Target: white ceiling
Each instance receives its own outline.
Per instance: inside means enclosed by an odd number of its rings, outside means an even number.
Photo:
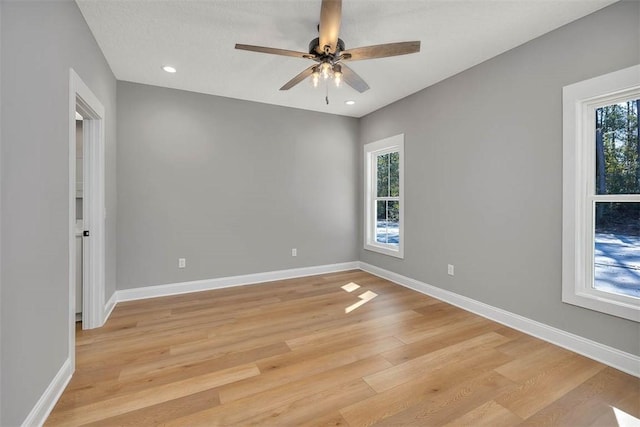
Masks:
[[[325,105],[325,88],[314,88],[307,80],[288,91],[278,91],[285,82],[313,63],[309,60],[235,50],[235,43],[259,45],[306,52],[310,40],[317,36],[321,0],[76,0],[83,14],[117,79],[228,97],[349,116],[360,117],[614,2],[612,0],[344,0],[340,37],[349,48],[392,42],[421,40],[421,53],[390,58],[351,62],[349,66],[372,87],[362,95],[347,86],[329,89],[330,105]],[[167,63],[178,68],[177,74],[169,74],[160,69]],[[356,100],[356,105],[346,106],[345,100]]]

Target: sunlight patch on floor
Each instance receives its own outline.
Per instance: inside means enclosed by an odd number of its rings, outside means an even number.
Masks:
[[[617,421],[618,427],[640,427],[640,419],[637,418],[615,407],[610,407],[612,408]]]
[[[349,313],[354,310],[368,302],[377,297],[377,294],[371,291],[367,291],[362,294],[358,297],[362,300],[346,308],[345,309],[345,313]]]
[[[347,284],[342,286],[341,288],[347,292],[349,292],[349,293],[361,287],[358,284],[351,282]]]

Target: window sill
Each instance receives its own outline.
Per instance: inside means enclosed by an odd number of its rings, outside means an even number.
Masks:
[[[562,302],[585,308],[634,321],[640,323],[640,299],[629,297],[619,297],[615,295],[595,290],[591,291],[574,289],[563,289],[563,293]]]
[[[368,243],[364,245],[364,249],[370,251],[375,252],[393,257],[403,259],[404,255],[400,249],[391,249],[383,246],[373,245]]]

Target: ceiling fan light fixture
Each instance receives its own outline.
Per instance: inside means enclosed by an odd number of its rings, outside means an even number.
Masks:
[[[328,62],[322,62],[321,67],[322,71],[322,75],[325,80],[327,80],[330,76],[332,72],[330,63]]]
[[[311,75],[313,87],[315,88],[318,87],[320,78],[320,72],[317,66],[313,71],[312,75]]]
[[[334,80],[336,87],[339,87],[341,83],[342,79],[342,68],[340,64],[335,64],[333,67],[333,74]]]

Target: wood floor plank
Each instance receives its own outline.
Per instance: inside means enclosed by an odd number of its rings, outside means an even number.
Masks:
[[[297,425],[297,427],[349,427],[349,425],[339,412],[331,412],[304,422]]]
[[[380,422],[379,426],[414,426],[418,427],[434,425],[443,425],[462,412],[470,411],[487,402],[490,398],[488,393],[500,390],[508,390],[513,388],[514,384],[509,380],[494,371],[486,371],[466,381],[455,384],[449,385],[439,392],[432,395],[429,399],[423,400],[401,412]],[[480,425],[477,421],[476,425]]]
[[[481,352],[480,348],[489,348],[505,342],[506,338],[493,332],[487,333],[424,355],[388,369],[382,372],[371,375],[364,378],[371,387],[378,392],[386,391],[403,383],[412,380],[426,371],[437,369],[451,363],[456,360],[462,360],[468,357],[468,353],[473,352]]]
[[[556,346],[544,346],[521,356],[514,360],[496,369],[495,370],[511,380],[523,383],[537,373],[546,371],[552,369],[559,364],[564,362],[576,356],[574,353]]]
[[[321,317],[311,317],[298,316],[290,321],[265,322],[261,325],[256,325],[252,328],[245,328],[241,330],[229,328],[222,328],[210,331],[206,338],[172,345],[170,351],[172,355],[176,355],[199,352],[203,356],[217,354],[221,351],[239,351],[261,346],[276,341],[286,341],[320,325],[331,321],[328,315]],[[239,341],[238,337],[245,338]]]
[[[638,396],[640,392],[640,382],[636,381],[630,376],[611,368],[606,368],[588,380],[528,418],[524,425],[531,426],[574,425],[589,425],[597,421],[602,414],[611,410],[611,407],[628,396]],[[636,398],[635,402],[640,406],[640,398]],[[640,419],[640,414],[634,415]],[[634,411],[628,407],[624,409]]]
[[[331,339],[321,340],[314,340],[298,346],[294,347],[291,357],[298,357],[293,354],[307,354],[311,355],[320,354],[326,354],[369,342],[388,337],[393,337],[398,328],[397,324],[390,322],[384,325],[352,331],[342,332],[334,334]]]
[[[193,355],[185,354],[164,358],[152,363],[146,362],[127,365],[120,370],[119,381],[127,382],[170,375],[175,376],[189,377],[215,370],[224,369],[243,364],[257,361],[266,358],[291,352],[290,348],[282,341],[264,346],[231,353],[223,353],[210,358],[193,357]]]
[[[341,408],[350,404],[368,398],[376,393],[361,379],[358,379],[351,382],[339,385],[302,398],[291,403],[283,405],[271,411],[267,411],[254,417],[244,420],[242,424],[259,426],[264,425],[300,426],[309,420],[322,424],[327,421],[318,422],[326,413],[335,413]]]
[[[218,406],[208,410],[195,413],[189,416],[180,418],[167,423],[167,427],[223,425],[242,425],[244,421],[268,411],[273,411],[282,406],[291,404],[307,396],[312,395],[329,388],[334,389],[341,384],[348,383],[369,374],[388,368],[390,364],[379,355],[371,358],[362,360],[325,372],[318,374],[278,387]]]
[[[497,397],[495,401],[524,419],[529,417],[575,388],[604,369],[604,365],[578,355],[572,357],[544,371],[536,373],[528,379],[517,389]]]
[[[372,425],[406,410],[411,407],[430,400],[452,387],[475,378],[504,363],[509,359],[502,354],[492,349],[486,351],[478,352],[467,352],[466,357],[457,359],[436,369],[430,369],[426,367],[412,379],[379,393],[372,397],[343,408],[340,412],[347,422],[353,425]]]
[[[155,405],[207,390],[213,389],[222,385],[261,374],[255,364],[248,364],[188,379],[141,390],[133,393],[111,398],[83,406],[80,406],[53,414],[49,420],[52,425],[81,425],[146,407]]]
[[[453,327],[442,326],[437,328],[433,335],[420,341],[416,341],[393,350],[388,351],[383,354],[385,358],[395,365],[403,363],[407,361],[424,355],[468,340],[495,330],[495,325],[489,324],[485,322],[473,324],[465,320],[460,322],[464,327],[458,328],[458,324]]]
[[[423,318],[419,324],[413,328],[404,330],[398,333],[397,337],[404,342],[408,344],[414,343],[419,341],[423,341],[441,333],[445,330],[452,332],[464,330],[468,328],[480,325],[493,328],[495,324],[477,316],[471,316],[467,313],[454,313],[449,317],[445,317],[434,319]]]
[[[176,418],[187,415],[195,411],[205,410],[220,404],[218,395],[215,390],[206,390],[201,392],[189,395],[158,404],[145,407],[116,416],[103,419],[84,425],[94,427],[111,427],[115,426],[124,427],[155,426]]]
[[[300,354],[298,358],[291,359],[288,353],[285,357],[272,357],[267,360],[256,362],[261,371],[261,375],[257,377],[223,387],[219,391],[221,402],[226,403],[285,384],[350,364],[360,360],[375,356],[384,351],[402,345],[396,338],[386,337],[381,339],[345,349],[341,351],[324,354],[317,354],[312,358],[306,353]]]
[[[525,334],[515,329],[502,325],[495,331],[506,337],[514,339],[514,340],[522,337],[525,336],[536,339],[535,338]]]
[[[80,363],[90,363],[99,360],[99,362],[110,355],[122,354],[122,348],[126,346],[128,353],[135,354],[141,351],[148,351],[152,349],[162,348],[192,341],[204,339],[208,336],[208,330],[195,327],[191,330],[187,327],[176,330],[167,331],[161,334],[146,334],[142,333],[118,340],[116,345],[112,342],[101,342],[91,344],[91,350],[83,347],[75,349],[78,356],[83,356]]]
[[[522,419],[494,401],[490,400],[459,417],[444,425],[444,427],[475,427],[481,425],[496,427],[507,427],[521,424]]]
[[[504,332],[510,329],[503,327],[496,330],[497,333],[511,338],[513,339],[504,344],[496,347],[496,349],[515,358],[525,356],[532,352],[541,350],[541,349],[553,347],[553,345],[536,338],[511,329],[512,332]]]
[[[352,333],[356,333],[373,328],[382,327],[390,323],[396,323],[409,322],[413,319],[420,319],[421,315],[412,310],[373,318],[362,322],[356,323],[347,322],[344,326],[328,328],[292,339],[287,340],[287,344],[293,349],[311,343],[322,341],[326,341]]]
[[[359,270],[128,302],[118,304],[104,327],[93,330],[76,329],[76,371],[45,424],[49,426],[93,425],[98,426],[241,426],[254,425],[288,426],[447,425],[533,425],[588,426],[617,425],[617,416],[631,422],[640,418],[640,379],[631,376],[522,333]],[[375,292],[378,296],[347,314],[345,310],[364,292]],[[356,282],[360,287],[349,294],[342,286]]]

